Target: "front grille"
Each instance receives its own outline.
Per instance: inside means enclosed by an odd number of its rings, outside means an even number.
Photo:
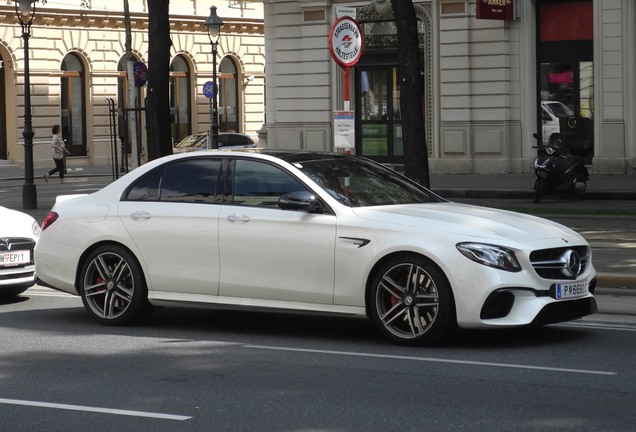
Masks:
[[[530,255],[530,259],[535,270],[539,276],[545,279],[569,279],[574,280],[587,269],[590,259],[590,248],[586,246],[576,246],[572,247],[566,247],[533,251]],[[576,252],[580,258],[580,270],[577,275],[570,272],[567,257],[570,251]]]
[[[0,274],[0,281],[5,280],[12,280],[26,278],[31,278],[35,275],[33,271],[29,272],[13,273],[3,275]]]
[[[584,298],[574,300],[554,302],[545,306],[532,322],[532,324],[541,325],[566,321],[573,320],[598,312],[598,307],[595,300],[592,298]]]
[[[33,253],[35,245],[35,241],[29,238],[22,238],[0,237],[0,252],[6,252],[24,250],[29,250],[31,258],[30,265],[34,264],[34,255]]]

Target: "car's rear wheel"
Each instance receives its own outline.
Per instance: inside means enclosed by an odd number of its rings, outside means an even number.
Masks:
[[[147,298],[147,287],[140,267],[136,259],[124,248],[114,245],[107,245],[98,248],[90,254],[84,264],[81,272],[79,292],[86,310],[100,323],[111,325],[120,325],[133,324],[145,317],[150,310],[150,305]]]
[[[411,345],[428,345],[437,343],[449,335],[456,325],[454,302],[450,286],[442,271],[425,257],[412,254],[403,254],[392,258],[378,268],[371,286],[370,310],[372,319],[381,332],[395,342]]]

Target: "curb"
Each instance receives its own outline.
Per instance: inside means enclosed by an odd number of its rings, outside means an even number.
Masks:
[[[445,198],[466,198],[489,199],[497,198],[498,199],[528,199],[532,200],[534,197],[534,192],[530,190],[491,189],[448,189],[440,188],[438,189],[432,189],[433,192]],[[587,191],[584,199],[605,201],[612,200],[617,200],[636,201],[636,191]]]
[[[622,274],[602,273],[598,273],[597,276],[598,279],[597,286],[601,286],[605,288],[613,288],[622,291],[628,291],[624,294],[632,295],[636,295],[636,275]]]

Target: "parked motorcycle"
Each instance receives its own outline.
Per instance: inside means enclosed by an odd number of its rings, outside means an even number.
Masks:
[[[542,145],[537,134],[533,134],[539,143],[536,147],[538,150],[538,155],[533,164],[536,177],[534,188],[534,203],[538,203],[544,195],[557,194],[571,198],[583,199],[586,189],[586,183],[589,178],[589,174],[585,162],[585,154],[566,154],[565,147],[561,140],[557,140],[549,145]]]

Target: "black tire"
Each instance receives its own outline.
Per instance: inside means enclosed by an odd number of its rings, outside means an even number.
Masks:
[[[125,249],[116,245],[108,245],[100,247],[91,253],[83,264],[80,276],[78,290],[80,294],[85,308],[94,319],[103,324],[110,325],[124,325],[135,324],[147,316],[151,309],[147,296],[147,287],[140,266],[134,256]]]
[[[547,181],[546,180],[538,177],[535,183],[534,203],[539,203],[542,197],[545,193],[547,189],[548,185]]]
[[[575,198],[580,200],[584,200],[585,196],[586,188],[586,181],[583,177],[583,176],[578,177],[578,182],[580,182],[584,184],[584,186],[583,190],[578,190],[575,188],[574,194]]]
[[[373,279],[370,291],[370,314],[373,321],[380,331],[392,341],[406,345],[430,345],[438,343],[449,336],[456,327],[455,308],[453,296],[449,283],[441,270],[426,258],[413,254],[401,254],[390,259],[378,268]]]

